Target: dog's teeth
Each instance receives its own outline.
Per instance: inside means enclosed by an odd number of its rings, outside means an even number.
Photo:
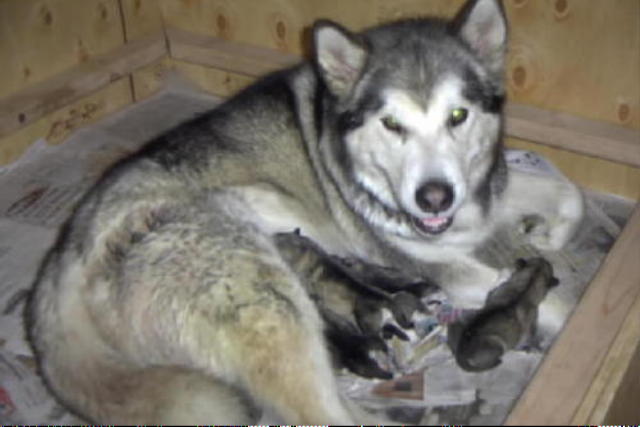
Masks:
[[[447,222],[447,218],[441,217],[437,217],[433,218],[426,218],[422,219],[423,224],[430,227],[435,227],[440,226]]]

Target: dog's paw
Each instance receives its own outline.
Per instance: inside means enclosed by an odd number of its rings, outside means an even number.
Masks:
[[[542,212],[523,216],[518,227],[518,231],[523,234],[528,242],[541,251],[557,251],[563,248],[573,236],[578,228],[584,216],[584,201],[581,192],[571,184],[568,184],[566,188],[558,196],[558,204],[552,208]]]
[[[533,214],[523,217],[518,227],[518,232],[523,235],[526,241],[538,249],[544,251],[560,249],[565,243],[562,238],[563,232],[559,229],[551,224],[549,220],[539,215]]]
[[[542,251],[559,251],[565,246],[574,234],[580,222],[580,218],[557,218],[553,219],[545,219],[539,222],[535,226],[525,225],[527,231],[523,233],[530,244]],[[531,221],[528,218],[527,222]]]

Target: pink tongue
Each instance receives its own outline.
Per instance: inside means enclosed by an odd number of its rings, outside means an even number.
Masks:
[[[447,222],[447,218],[443,217],[434,217],[432,218],[423,218],[422,221],[426,226],[433,227],[437,227]]]

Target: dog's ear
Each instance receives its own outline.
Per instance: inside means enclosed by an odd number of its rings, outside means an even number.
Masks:
[[[367,49],[363,40],[358,36],[350,32],[341,26],[331,21],[321,20],[314,23],[313,36],[315,61],[324,82],[331,92],[340,99],[345,99],[351,92],[360,78],[367,59]]]
[[[483,63],[493,72],[500,73],[504,68],[507,45],[508,27],[506,17],[500,0],[469,0],[452,21],[452,29],[478,56]]]

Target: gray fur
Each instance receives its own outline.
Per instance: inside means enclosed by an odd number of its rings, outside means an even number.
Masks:
[[[503,95],[503,81],[459,35],[468,23],[457,21],[455,30],[441,21],[426,19],[395,23],[357,35],[341,29],[336,33],[346,38],[331,41],[334,59],[349,55],[347,74],[334,75],[336,68],[320,68],[322,49],[317,49],[315,60],[266,77],[217,108],[149,142],[139,153],[116,164],[81,201],[41,266],[28,308],[28,332],[43,378],[61,402],[88,420],[103,423],[253,423],[264,409],[289,424],[368,423],[367,417],[340,397],[326,345],[323,322],[300,273],[280,254],[273,235],[298,229],[326,253],[402,270],[407,277],[433,275],[454,300],[467,304],[482,304],[488,292],[500,282],[504,272],[478,262],[472,255],[492,229],[504,222],[517,222],[523,214],[537,214],[546,220],[547,228],[536,234],[537,243],[552,249],[568,239],[580,215],[564,206],[581,206],[574,187],[563,181],[506,175],[501,158],[500,103],[492,102]],[[416,179],[400,186],[392,179],[405,173],[399,160],[403,140],[380,168],[380,187],[354,180],[370,164],[344,143],[364,128],[380,126],[374,116],[389,106],[379,93],[384,87],[397,90],[422,109],[435,99],[465,103],[477,119],[458,140],[479,152],[477,158],[457,174],[457,186],[469,185],[468,191],[457,193],[450,228],[436,236],[418,232],[411,222],[416,214],[400,196],[431,175],[430,162],[438,162],[440,174],[455,162],[439,156],[413,158]],[[423,136],[403,145],[418,150],[437,142]],[[462,91],[441,89],[438,82],[453,79]],[[495,0],[475,0],[468,8],[496,6]],[[536,188],[524,200],[522,188]],[[449,141],[455,131],[440,134]],[[501,14],[491,22],[504,24]],[[431,116],[428,125],[443,119]]]

